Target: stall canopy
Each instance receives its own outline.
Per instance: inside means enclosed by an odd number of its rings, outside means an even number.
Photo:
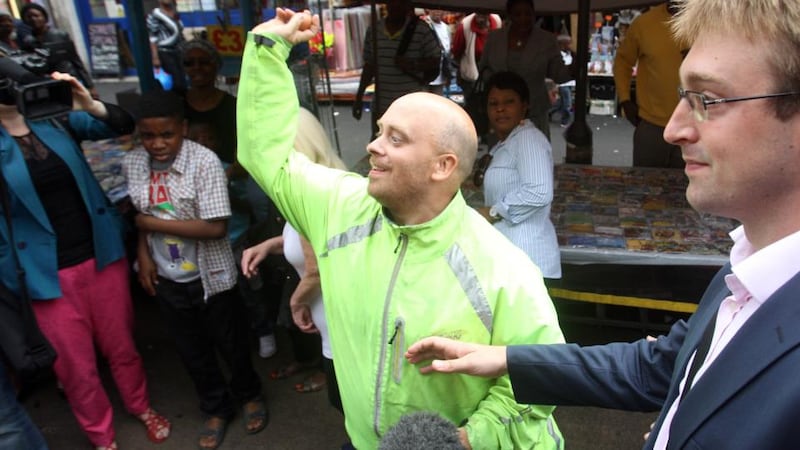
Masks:
[[[478,11],[501,12],[505,10],[506,0],[421,0],[413,2],[416,6],[454,11]],[[579,12],[579,0],[534,0],[536,13],[540,15],[550,15],[574,13]],[[661,0],[590,0],[590,6],[591,10],[601,10],[606,11],[648,6],[665,2]]]

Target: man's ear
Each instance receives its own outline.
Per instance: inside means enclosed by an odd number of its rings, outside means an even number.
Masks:
[[[182,135],[184,138],[188,137],[189,131],[189,124],[187,119],[183,119],[182,122]]]
[[[452,153],[444,153],[437,156],[433,172],[431,176],[434,181],[444,181],[450,178],[456,170],[458,166],[458,158],[456,154]]]

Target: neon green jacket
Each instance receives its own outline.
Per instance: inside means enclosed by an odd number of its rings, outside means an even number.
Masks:
[[[238,159],[273,200],[291,224],[310,240],[318,259],[329,329],[348,432],[354,446],[360,450],[376,449],[381,436],[404,415],[415,411],[435,411],[457,424],[465,424],[473,449],[564,448],[560,433],[552,417],[553,407],[516,404],[508,376],[495,379],[439,374],[424,376],[403,358],[407,346],[421,338],[436,335],[485,344],[508,344],[564,342],[554,309],[543,284],[541,274],[525,254],[510,243],[476,212],[467,206],[460,192],[437,218],[417,226],[399,226],[387,218],[378,202],[367,194],[367,178],[317,165],[293,150],[298,104],[291,75],[285,63],[291,46],[275,35],[259,36],[250,33],[245,50],[238,96]]]

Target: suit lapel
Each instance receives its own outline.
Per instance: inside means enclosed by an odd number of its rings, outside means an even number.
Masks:
[[[726,347],[689,392],[673,419],[670,435],[670,447],[681,448],[691,434],[731,397],[777,359],[800,344],[800,329],[797,325],[797,319],[800,314],[800,305],[797,301],[797,293],[800,288],[800,273],[783,286],[761,306],[736,334]]]
[[[724,277],[731,273],[730,264],[726,264],[717,274],[710,284],[700,303],[697,312],[692,316],[686,338],[676,358],[675,369],[673,373],[672,385],[668,396],[669,404],[677,398],[679,385],[687,370],[689,359],[696,350],[709,323],[715,319],[721,303],[726,297],[730,295],[730,291],[724,281]]]
[[[677,399],[679,385],[686,372],[689,358],[698,346],[704,331],[710,320],[714,319],[721,303],[730,293],[724,281],[724,277],[732,271],[729,263],[720,269],[712,280],[699,303],[698,309],[689,320],[689,328],[680,350],[675,360],[670,389],[649,438],[645,445],[645,449],[653,449],[658,432],[663,424],[665,416],[672,404]]]

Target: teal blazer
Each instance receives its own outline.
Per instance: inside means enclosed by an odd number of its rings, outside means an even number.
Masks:
[[[14,243],[10,242],[7,224],[4,219],[0,221],[0,281],[11,290],[18,293],[19,287],[11,245],[15,248],[26,274],[26,282],[31,298],[41,300],[58,298],[62,295],[58,277],[56,236],[32,182],[26,163],[16,140],[0,125],[0,168],[8,186],[14,238]],[[62,158],[75,178],[92,224],[95,257],[98,270],[124,257],[125,250],[122,238],[122,223],[116,209],[107,198],[93,174],[76,140],[97,140],[133,132],[133,121],[127,113],[112,105],[106,105],[110,114],[108,119],[101,121],[84,112],[70,112],[68,119],[68,127],[72,133],[72,137],[67,129],[47,120],[28,122],[28,126],[44,145]]]

